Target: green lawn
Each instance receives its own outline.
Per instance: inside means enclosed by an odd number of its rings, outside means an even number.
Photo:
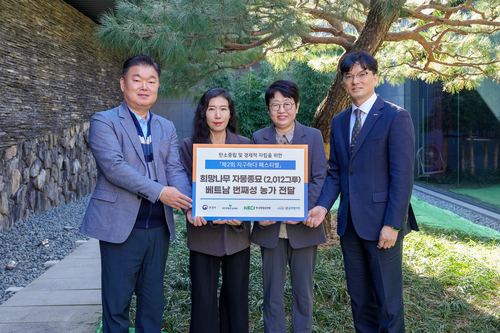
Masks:
[[[465,235],[457,231],[449,231],[423,226],[421,232],[409,234],[405,240],[404,259],[404,272],[405,278],[404,291],[407,332],[500,332],[500,246],[495,240]],[[313,325],[313,332],[353,332],[352,319],[343,268],[342,254],[339,246],[335,245],[330,248],[319,251],[315,279],[315,303]],[[186,231],[183,218],[179,218],[177,225],[177,240],[171,244],[165,279],[165,290],[166,308],[163,327],[165,332],[188,332],[190,307],[189,253],[186,246]],[[250,301],[250,332],[263,332],[262,309],[261,265],[259,248],[253,247],[251,252]],[[288,283],[285,287],[286,310],[289,317],[291,309],[291,287]]]
[[[487,187],[488,188],[470,189],[465,188],[459,189],[450,189],[450,191],[463,195],[465,195],[494,206],[496,207],[500,207],[500,184],[495,186]]]

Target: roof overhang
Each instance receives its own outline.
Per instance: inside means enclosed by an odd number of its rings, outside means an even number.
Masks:
[[[99,23],[98,20],[99,15],[105,12],[109,12],[115,9],[115,0],[63,0],[67,3],[94,21],[94,22]]]

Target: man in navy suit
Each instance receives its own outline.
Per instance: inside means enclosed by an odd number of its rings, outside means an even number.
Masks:
[[[404,236],[412,229],[418,230],[410,203],[413,181],[414,157],[414,129],[410,115],[406,110],[385,101],[374,92],[378,81],[378,63],[368,52],[360,51],[346,55],[339,65],[345,88],[352,101],[352,105],[331,120],[329,170],[316,207],[309,211],[308,223],[319,224],[340,194],[337,231],[340,237],[345,266],[345,270],[356,332],[405,332],[403,300],[402,253]]]
[[[173,123],[148,111],[156,101],[161,71],[159,67],[148,55],[139,55],[129,59],[124,63],[120,85],[124,95],[124,102],[116,108],[94,114],[90,122],[89,143],[97,165],[98,180],[80,229],[81,233],[100,240],[103,317],[103,332],[124,333],[129,331],[129,309],[133,292],[137,295],[137,308],[135,325],[136,333],[160,333],[164,308],[163,281],[170,236],[175,237],[175,227],[172,208],[191,209],[191,187],[179,158],[177,135]]]

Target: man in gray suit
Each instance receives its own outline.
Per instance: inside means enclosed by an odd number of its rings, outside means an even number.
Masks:
[[[320,224],[340,194],[337,231],[339,235],[344,259],[346,277],[356,332],[404,332],[402,259],[403,237],[411,230],[418,230],[413,212],[409,203],[413,187],[414,149],[415,140],[413,124],[409,113],[400,107],[386,102],[374,93],[378,79],[378,65],[376,60],[365,51],[345,55],[339,66],[343,78],[344,86],[352,101],[352,105],[333,118],[331,125],[329,170],[316,207],[310,210],[308,223]]]
[[[124,63],[120,85],[124,95],[124,102],[116,108],[95,114],[90,121],[89,141],[97,166],[98,180],[80,229],[81,233],[100,240],[103,317],[103,332],[128,332],[130,303],[134,290],[137,297],[136,332],[160,332],[164,307],[163,290],[163,278],[169,245],[169,237],[175,238],[175,228],[172,208],[181,209],[191,209],[191,191],[187,177],[179,160],[177,135],[173,123],[148,111],[156,101],[161,71],[159,67],[148,55],[139,55],[129,59]]]

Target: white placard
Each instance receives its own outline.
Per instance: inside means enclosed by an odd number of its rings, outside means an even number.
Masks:
[[[307,155],[308,145],[235,145],[193,144],[193,216],[203,216],[206,220],[227,219],[237,219],[243,221],[257,221],[261,220],[280,221],[301,221],[307,218],[307,188],[308,184]]]

